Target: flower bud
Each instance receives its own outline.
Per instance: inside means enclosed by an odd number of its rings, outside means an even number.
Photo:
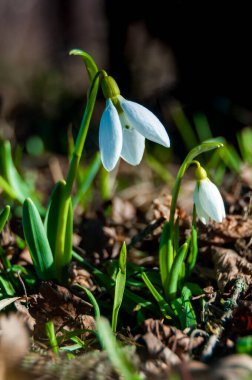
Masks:
[[[195,174],[196,178],[198,181],[203,180],[207,178],[207,174],[204,168],[199,165],[198,165],[195,171]]]
[[[106,98],[104,99],[112,99],[120,95],[120,91],[118,86],[115,80],[110,76],[104,76],[102,80],[101,85],[104,97]]]

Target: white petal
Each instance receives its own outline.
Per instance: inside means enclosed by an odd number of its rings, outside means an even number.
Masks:
[[[203,209],[209,216],[209,217],[217,222],[222,222],[223,218],[225,218],[225,210],[223,200],[219,191],[215,184],[214,184],[207,178],[205,179],[200,181],[199,188],[199,195],[198,193],[200,205]]]
[[[111,100],[109,98],[106,103],[106,107],[103,113],[100,124],[99,133],[99,145],[101,153],[101,160],[106,170],[109,171],[113,170],[117,163],[119,159],[121,153],[122,147],[122,129],[118,113]]]
[[[138,165],[141,161],[144,153],[145,145],[145,140],[144,136],[140,134],[133,128],[128,129],[124,128],[123,129],[123,145],[121,153],[121,157],[127,162],[132,165]]]
[[[167,133],[165,128],[156,116],[150,111],[148,109],[137,103],[126,100],[122,96],[118,96],[119,100],[120,100],[120,104],[126,115],[131,127],[135,128],[141,134],[148,139],[152,141],[160,144],[166,147],[170,147],[170,141]]]
[[[194,191],[194,192],[193,196],[196,209],[196,212],[198,216],[202,223],[206,225],[207,224],[209,220],[209,216],[207,214],[203,209],[201,206],[199,199],[199,197],[198,184],[196,184]]]

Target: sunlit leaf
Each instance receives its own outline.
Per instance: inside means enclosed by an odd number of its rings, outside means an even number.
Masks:
[[[44,279],[54,279],[53,257],[52,253],[46,234],[44,226],[41,219],[38,210],[30,198],[25,200],[23,207],[23,226],[25,238],[30,253],[33,260],[34,266],[39,278]]]

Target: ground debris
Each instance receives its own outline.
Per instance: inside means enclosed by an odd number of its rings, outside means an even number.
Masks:
[[[233,250],[220,247],[212,246],[211,248],[213,256],[212,255],[216,273],[216,277],[219,289],[224,289],[227,283],[232,280],[237,279],[238,277],[242,278],[247,285],[251,284],[252,268],[252,263],[248,262],[246,258],[241,257]]]
[[[66,288],[62,286],[60,286],[48,281],[49,282],[42,282],[40,286],[38,296],[33,298],[29,302],[29,312],[36,322],[34,329],[34,335],[37,340],[43,342],[43,344],[48,343],[45,333],[45,324],[48,320],[53,321],[56,332],[58,332],[64,327],[65,330],[71,330],[80,328],[91,329],[91,330],[95,329],[95,322],[92,313],[92,305],[73,294]]]

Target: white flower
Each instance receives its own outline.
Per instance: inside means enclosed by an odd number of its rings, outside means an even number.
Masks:
[[[163,125],[153,113],[144,107],[134,102],[129,101],[125,99],[120,95],[116,95],[116,100],[119,106],[116,108],[113,102],[109,97],[106,101],[106,106],[101,119],[99,133],[99,143],[101,154],[101,159],[106,170],[110,171],[114,169],[120,157],[121,157],[127,162],[132,165],[138,165],[140,162],[143,156],[145,145],[145,138],[162,145],[166,147],[170,147],[170,141],[167,133]]]
[[[197,181],[194,192],[194,201],[196,209],[197,214],[202,223],[207,224],[210,218],[217,222],[222,222],[225,217],[225,210],[223,200],[219,191],[215,184],[213,184],[207,177]]]

